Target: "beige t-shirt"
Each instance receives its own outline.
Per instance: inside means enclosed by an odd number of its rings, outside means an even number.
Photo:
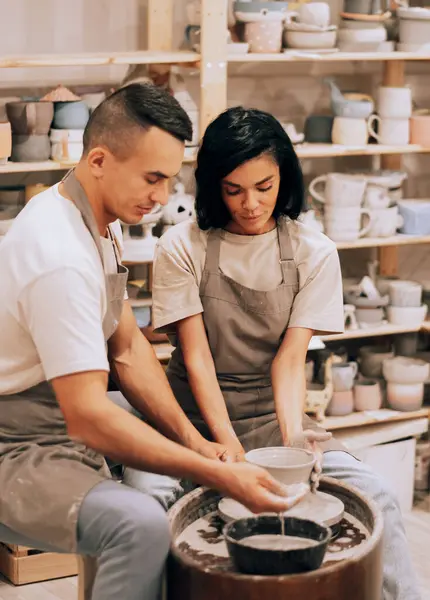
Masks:
[[[339,259],[335,244],[323,234],[308,225],[287,219],[287,229],[291,239],[295,263],[299,274],[299,291],[295,298],[288,327],[300,327],[312,329],[318,334],[343,332],[344,324],[342,281]],[[153,295],[153,322],[155,330],[172,333],[176,330],[173,324],[182,319],[203,312],[199,289],[206,258],[208,231],[201,231],[194,221],[187,221],[170,228],[160,239],[156,248],[154,264]],[[223,273],[238,283],[252,289],[263,291],[273,290],[283,282],[280,261],[280,253],[276,229],[267,233],[255,236],[243,236],[220,230],[215,231],[221,236],[220,257],[220,268]]]

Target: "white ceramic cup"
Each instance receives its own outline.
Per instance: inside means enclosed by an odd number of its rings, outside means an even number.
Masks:
[[[384,118],[397,119],[409,118],[412,113],[412,93],[410,88],[404,87],[391,87],[381,86],[378,91],[378,101],[377,103],[379,115]]]
[[[369,211],[372,216],[372,222],[369,230],[366,236],[369,237],[389,237],[395,235],[398,228],[400,228],[403,224],[403,217],[399,214],[397,205],[393,207],[378,209],[369,209]]]
[[[336,173],[328,173],[330,174],[320,176],[316,178],[310,183],[309,192],[315,200],[326,204],[337,205],[344,207],[360,207],[362,203],[366,187],[366,182],[365,178],[360,178],[346,174]],[[318,192],[316,188],[321,183],[325,184],[323,193]]]
[[[309,2],[301,4],[298,10],[298,18],[299,22],[320,27],[327,27],[330,23],[330,6],[325,2]]]
[[[359,207],[343,207],[337,206],[335,207],[328,205],[325,210],[324,221],[326,235],[336,242],[345,242],[354,241],[363,236],[368,232],[372,224],[372,217],[370,213],[367,209],[362,209]],[[363,215],[367,216],[369,220],[366,226],[361,227],[361,223]]]
[[[369,118],[368,125],[368,133],[377,139],[378,143],[386,145],[396,145],[400,146],[409,144],[410,134],[410,122],[408,118],[400,118],[396,119],[392,118],[382,118],[377,115],[373,115]],[[379,131],[377,134],[374,128],[374,123],[377,122],[379,126]]]
[[[391,202],[391,198],[387,189],[387,188],[377,185],[372,184],[368,184],[366,188],[364,200],[364,207],[371,209],[383,209],[388,208]]]
[[[369,133],[366,119],[361,119],[341,117],[335,117],[333,122],[332,135],[332,142],[335,144],[351,146],[366,146],[368,142]]]
[[[423,290],[422,285],[414,281],[398,280],[390,283],[389,285],[390,305],[397,307],[420,307],[422,303],[422,292]]]

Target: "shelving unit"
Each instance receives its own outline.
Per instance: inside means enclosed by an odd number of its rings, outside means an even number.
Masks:
[[[312,54],[298,51],[275,54],[261,54],[229,55],[225,32],[227,20],[227,0],[201,0],[202,9],[200,54],[194,52],[173,50],[173,0],[148,0],[148,50],[134,52],[103,52],[99,53],[17,56],[0,56],[0,68],[59,67],[147,64],[156,71],[158,65],[188,65],[200,68],[200,132],[204,132],[209,122],[227,107],[228,65],[242,63],[285,63],[286,67],[294,63],[360,63],[364,62],[381,63],[383,70],[383,85],[404,86],[405,64],[416,61],[430,61],[430,53],[351,53],[335,52],[328,54]],[[401,169],[402,156],[430,152],[430,148],[415,145],[399,146],[386,146],[377,144],[349,147],[332,144],[305,144],[295,146],[300,159],[369,156],[380,156],[381,169]],[[430,243],[430,236],[413,236],[398,235],[388,238],[363,238],[353,242],[343,242],[336,244],[339,250],[366,248],[377,248],[381,274],[391,276],[397,273],[397,250],[399,246]],[[0,166],[0,175],[29,172],[63,171],[74,165],[46,161],[38,163],[9,163]],[[348,332],[340,336],[330,336],[327,341],[350,339],[408,332],[412,328],[387,325],[374,330],[364,329]],[[189,148],[184,163],[195,162],[195,156]],[[163,357],[168,351],[168,344],[162,351]],[[147,305],[148,300],[144,300],[140,306]]]

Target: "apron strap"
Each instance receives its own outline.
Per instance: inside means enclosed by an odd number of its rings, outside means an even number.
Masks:
[[[219,234],[219,230],[211,229],[208,235],[206,255],[204,270],[210,272],[215,273],[219,271],[220,250],[221,246],[221,237]]]
[[[283,217],[279,217],[277,224],[278,241],[280,253],[280,261],[282,273],[283,283],[289,283],[291,279],[291,272],[292,268],[295,268],[294,255],[291,242],[291,238],[287,226],[287,220]]]
[[[93,212],[89,203],[85,192],[75,175],[74,169],[71,169],[61,181],[69,197],[81,213],[84,222],[91,234],[93,238],[100,256],[104,270],[104,260],[103,251],[100,239],[100,234]]]

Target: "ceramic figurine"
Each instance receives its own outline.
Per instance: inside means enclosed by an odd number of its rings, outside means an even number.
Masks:
[[[316,420],[320,422],[324,420],[325,416],[325,412],[332,398],[333,393],[332,368],[333,363],[341,362],[343,360],[340,357],[333,355],[328,358],[325,364],[325,384],[308,384],[308,386],[305,403],[305,412],[308,414],[315,414]]]
[[[187,220],[195,218],[195,210],[194,206],[195,200],[194,196],[185,193],[185,188],[182,182],[177,182],[174,188],[175,192],[170,197],[167,205],[163,207],[162,214],[162,221],[164,226],[163,231],[164,232],[171,226]]]

